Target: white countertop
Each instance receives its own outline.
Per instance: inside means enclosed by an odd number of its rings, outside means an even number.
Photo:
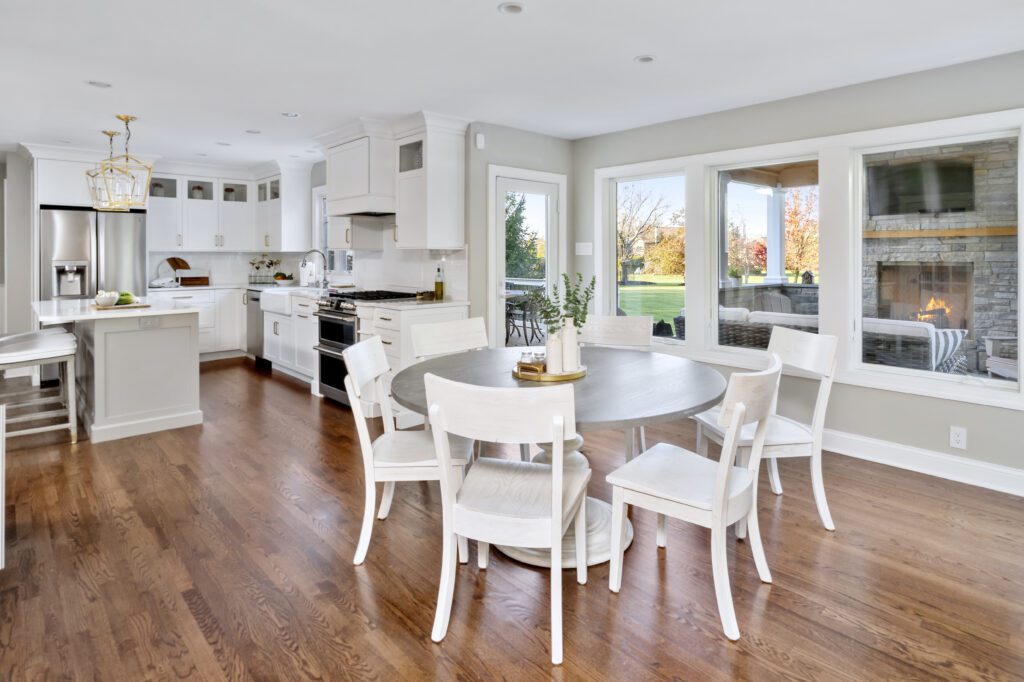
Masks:
[[[192,307],[176,307],[170,302],[158,300],[150,301],[140,297],[139,302],[150,302],[152,306],[145,308],[126,308],[107,310],[97,310],[92,299],[54,300],[33,302],[31,305],[41,326],[49,325],[117,318],[128,318],[198,313],[199,309]]]
[[[389,309],[413,309],[426,306],[439,307],[454,307],[469,306],[469,300],[448,300],[438,301],[432,300],[398,299],[400,300],[382,301],[355,301],[357,308],[364,308],[383,307]]]

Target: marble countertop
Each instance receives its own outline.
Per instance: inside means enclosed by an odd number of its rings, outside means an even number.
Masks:
[[[119,308],[108,310],[95,309],[93,299],[53,300],[32,302],[31,306],[41,326],[73,322],[84,322],[105,319],[142,317],[199,313],[196,307],[176,307],[172,302],[160,300],[151,301],[143,297],[138,302],[150,303],[150,307],[142,308]]]

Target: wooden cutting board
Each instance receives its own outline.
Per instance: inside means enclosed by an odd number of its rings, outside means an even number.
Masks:
[[[148,303],[136,302],[136,303],[108,306],[100,306],[96,304],[92,304],[92,308],[96,310],[120,310],[131,309],[148,308],[152,305]]]

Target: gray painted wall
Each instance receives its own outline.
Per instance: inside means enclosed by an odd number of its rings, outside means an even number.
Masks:
[[[758,105],[573,141],[572,226],[576,234],[570,240],[591,241],[593,229],[593,172],[601,167],[725,150],[1024,107],[1024,51],[992,58]],[[826,426],[837,430],[1024,469],[1024,412],[837,384],[834,390]],[[968,427],[968,450],[954,450],[948,447],[948,427],[953,424]],[[593,271],[593,257],[576,257],[576,269],[588,277]],[[799,410],[794,404],[784,409]]]
[[[30,331],[32,322],[30,304],[32,297],[32,277],[31,228],[32,216],[31,163],[16,153],[8,153],[7,158],[7,185],[6,208],[7,222],[4,226],[5,242],[5,289],[7,302],[6,311],[6,332],[11,333]]]
[[[326,184],[326,161],[319,161],[312,166],[311,171],[311,187],[321,186]]]
[[[473,123],[468,127],[466,143],[466,166],[467,180],[466,203],[466,227],[468,274],[471,309],[471,315],[486,315],[487,299],[487,202],[487,167],[492,164],[570,175],[572,170],[572,144],[567,140],[485,123]],[[475,146],[475,133],[485,134],[485,149],[477,150]],[[573,183],[569,178],[568,192],[572,197]],[[570,211],[568,219],[571,233],[572,215]]]

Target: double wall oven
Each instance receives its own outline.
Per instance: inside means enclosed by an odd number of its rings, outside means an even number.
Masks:
[[[342,355],[343,350],[358,341],[358,319],[356,313],[356,304],[360,301],[373,301],[396,300],[415,298],[415,294],[389,291],[332,291],[329,297],[321,301],[315,314],[319,319],[319,343],[316,349],[319,356],[319,388],[322,395],[347,405],[349,402],[344,383],[347,372]]]

